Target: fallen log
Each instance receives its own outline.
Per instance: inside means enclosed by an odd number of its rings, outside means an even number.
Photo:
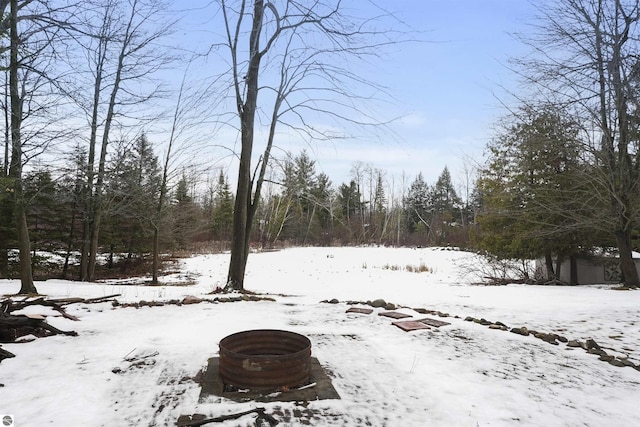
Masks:
[[[87,299],[79,298],[45,299],[44,297],[40,297],[33,299],[25,298],[19,301],[16,301],[9,299],[0,302],[0,313],[6,313],[6,314],[17,311],[29,306],[39,305],[47,307],[50,307],[61,314],[65,318],[75,321],[79,321],[80,319],[74,315],[68,314],[63,306],[76,303],[98,303],[112,300],[122,294],[114,294]]]
[[[0,313],[0,342],[12,342],[18,337],[30,334],[43,336],[51,335],[55,335],[78,336],[77,332],[73,331],[63,331],[49,324],[43,319],[36,316],[15,315],[4,313]]]

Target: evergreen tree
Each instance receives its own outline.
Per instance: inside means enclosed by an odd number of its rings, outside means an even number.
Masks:
[[[110,246],[119,248],[123,251],[128,252],[130,256],[151,251],[151,240],[153,231],[151,226],[155,213],[155,208],[159,194],[161,176],[157,158],[153,152],[153,148],[144,133],[135,140],[132,148],[121,151],[114,166],[114,172],[107,185],[107,195],[109,202],[109,210],[112,214],[106,221],[109,226],[102,240]]]
[[[52,178],[50,170],[44,169],[38,169],[26,175],[24,182],[24,192],[27,203],[27,219],[29,224],[31,245],[34,258],[37,250],[42,250],[53,251],[62,246],[63,229],[59,228],[62,226],[59,216],[63,212],[59,204],[58,189]]]
[[[225,240],[230,240],[233,217],[233,205],[234,201],[227,178],[221,170],[218,178],[217,187],[214,201],[213,218],[213,232],[214,238]]]
[[[198,207],[190,190],[190,182],[184,172],[177,184],[174,194],[172,208],[173,229],[174,241],[179,249],[186,249],[196,236],[200,229],[198,211]]]
[[[429,188],[423,177],[422,173],[419,173],[415,179],[411,184],[404,202],[406,211],[408,231],[411,233],[419,232],[428,232],[430,225],[431,214],[430,209]]]
[[[549,260],[553,253],[560,258],[573,255],[582,249],[587,249],[596,236],[586,219],[592,216],[600,208],[580,200],[580,195],[589,193],[585,186],[585,170],[580,158],[579,126],[572,119],[553,109],[540,112],[527,110],[490,145],[490,157],[487,167],[481,171],[478,187],[482,198],[482,208],[478,217],[478,229],[473,239],[477,246],[500,258],[529,259],[544,256]]]
[[[460,220],[462,203],[454,188],[448,168],[445,166],[435,185],[430,190],[429,196],[430,210],[432,213],[432,226],[431,235],[435,237],[435,244],[439,245],[444,244],[450,244],[452,233],[458,230],[463,232],[458,221]]]

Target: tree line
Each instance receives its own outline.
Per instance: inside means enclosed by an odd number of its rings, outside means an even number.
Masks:
[[[468,245],[469,230],[473,224],[474,208],[470,201],[462,201],[446,165],[435,183],[429,185],[420,173],[404,188],[393,189],[383,170],[360,163],[353,164],[350,181],[335,186],[326,174],[317,171],[314,161],[304,149],[299,155],[287,155],[270,173],[267,186],[256,216],[256,226],[251,237],[252,245],[266,249],[294,245],[343,245],[366,244],[401,245]],[[222,170],[202,182],[187,170],[183,171],[167,195],[166,208],[160,217],[155,214],[161,195],[162,168],[147,136],[143,134],[106,164],[107,175],[104,184],[102,208],[104,213],[99,244],[98,276],[148,271],[154,251],[154,235],[157,228],[160,253],[192,252],[204,247],[210,250],[228,250],[231,243],[234,196],[228,178]],[[50,275],[71,279],[80,279],[79,260],[86,203],[83,188],[86,178],[86,153],[79,149],[62,170],[40,165],[26,173],[23,180],[33,264],[40,278]],[[14,252],[17,242],[16,228],[12,216],[14,199],[10,196],[0,198],[3,220],[0,224],[0,239],[4,244],[0,253],[0,273],[4,278],[15,274]],[[44,252],[57,254],[64,261],[48,266],[49,258],[37,255]]]
[[[169,45],[171,31],[177,28],[176,13],[160,0],[0,1],[2,82],[5,140],[0,178],[0,272],[21,277],[21,293],[34,293],[33,274],[39,248],[58,252],[65,258],[63,276],[95,281],[106,255],[106,265],[127,269],[140,260],[151,260],[152,281],[157,282],[161,252],[192,249],[197,242],[215,241],[232,251],[227,286],[241,290],[250,246],[335,244],[452,245],[470,247],[498,258],[544,258],[549,275],[559,277],[560,262],[608,245],[617,248],[623,280],[632,287],[640,284],[633,258],[640,215],[640,139],[638,55],[640,0],[565,0],[542,2],[532,31],[522,38],[533,52],[513,62],[525,85],[487,150],[487,162],[467,177],[465,186],[455,186],[446,166],[435,183],[427,184],[422,175],[399,181],[370,165],[353,164],[350,181],[334,185],[305,151],[276,158],[272,152],[279,131],[298,136],[304,141],[324,141],[345,137],[331,125],[312,123],[309,116],[324,116],[344,126],[384,127],[368,107],[385,91],[350,68],[359,61],[369,65],[384,50],[411,38],[393,29],[384,29],[376,19],[345,11],[341,2],[323,0],[307,4],[291,0],[217,1],[208,5],[223,33],[201,52]],[[224,172],[196,164],[202,147],[192,141],[211,142],[220,128],[231,129],[240,146],[231,150],[239,165],[233,192]],[[189,78],[189,68],[213,58],[222,66],[196,83]],[[181,70],[183,83],[169,91],[162,76]],[[11,268],[15,251],[19,254],[15,270]]]

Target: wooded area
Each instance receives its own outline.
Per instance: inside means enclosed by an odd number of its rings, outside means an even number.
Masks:
[[[338,64],[377,56],[377,50],[402,43],[402,37],[390,30],[369,29],[364,21],[347,21],[339,4],[328,1],[306,6],[293,2],[216,2],[224,20],[225,36],[207,42],[231,67],[202,81],[190,81],[189,69],[210,54],[169,46],[177,15],[157,0],[59,2],[3,0],[0,5],[5,67],[1,72],[5,135],[0,182],[0,277],[21,278],[21,293],[36,293],[33,278],[59,277],[88,281],[107,275],[150,273],[157,284],[161,253],[232,249],[228,283],[240,289],[249,247],[270,248],[291,245],[445,245],[466,247],[502,259],[544,258],[552,277],[563,260],[604,247],[617,247],[624,281],[632,287],[640,284],[632,258],[640,217],[640,140],[638,52],[639,1],[606,0],[562,0],[555,8],[541,9],[535,32],[522,39],[534,53],[513,63],[527,84],[516,107],[506,114],[494,139],[488,144],[486,161],[453,173],[443,164],[437,182],[427,183],[422,175],[396,177],[370,163],[357,162],[352,165],[348,182],[332,182],[307,151],[271,153],[278,131],[301,135],[304,141],[328,141],[341,136],[306,124],[305,114],[327,114],[337,121],[366,126],[384,126],[361,109],[380,88]],[[239,175],[230,177],[226,168],[197,160],[204,147],[193,134],[215,135],[220,128],[230,128],[241,146],[232,153],[240,163]],[[181,85],[170,89],[163,79],[179,68],[183,74]],[[252,163],[253,145],[256,138],[264,139],[260,158]],[[316,47],[299,43],[299,34],[323,40]],[[58,254],[59,262],[39,257],[42,251]]]

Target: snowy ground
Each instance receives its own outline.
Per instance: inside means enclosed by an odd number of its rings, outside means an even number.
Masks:
[[[49,315],[48,322],[61,329],[78,331],[79,337],[54,336],[23,344],[2,344],[17,357],[0,362],[0,414],[13,414],[16,426],[127,426],[174,425],[179,415],[197,413],[218,416],[264,406],[281,421],[280,425],[349,426],[640,426],[639,394],[640,372],[630,367],[615,367],[582,350],[552,344],[462,320],[468,316],[559,334],[580,341],[592,338],[607,351],[640,365],[640,291],[617,291],[605,286],[575,287],[547,287],[516,285],[501,287],[472,286],[458,273],[475,260],[468,252],[432,249],[352,248],[300,248],[250,255],[245,286],[250,290],[272,294],[277,301],[244,302],[116,309],[109,304],[72,304],[67,311],[82,320],[75,322],[38,307],[30,310]],[[191,380],[217,352],[220,339],[237,331],[262,328],[287,329],[310,337],[313,353],[330,374],[341,399],[299,403],[237,403],[218,397],[199,403],[200,386]],[[167,300],[188,295],[203,296],[221,284],[227,269],[228,255],[206,255],[183,260],[181,280],[194,280],[196,285],[150,287],[121,284],[83,284],[52,280],[35,284],[40,292],[54,298],[100,296],[121,293],[120,302]],[[391,319],[376,315],[347,314],[345,301],[381,299],[412,308],[424,308],[449,313],[449,326],[407,333],[391,325]],[[0,280],[0,294],[12,294],[20,288],[17,281]],[[248,417],[210,425],[253,426],[253,417]],[[158,353],[134,369],[124,358]],[[415,273],[390,268],[426,264],[432,272]],[[423,318],[408,307],[399,311]],[[340,304],[319,303],[336,297]]]

